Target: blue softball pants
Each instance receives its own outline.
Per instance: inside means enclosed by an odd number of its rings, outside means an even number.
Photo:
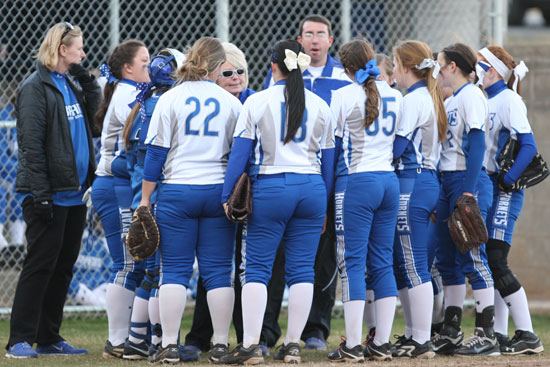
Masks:
[[[492,182],[493,194],[493,203],[489,211],[486,222],[489,238],[503,241],[511,245],[515,224],[523,206],[524,196],[524,190],[507,193],[499,189],[497,175],[495,174],[489,176]]]
[[[199,271],[203,279],[203,283],[207,291],[219,288],[232,286],[232,264],[236,229],[236,225],[227,219],[220,201],[223,184],[201,185],[163,184],[159,191],[156,213],[160,236],[160,284],[180,284],[188,288],[193,271],[193,264],[196,255],[198,262]]]
[[[441,190],[437,206],[436,223],[436,233],[438,240],[436,251],[437,260],[436,265],[441,275],[444,286],[465,284],[465,277],[468,277],[473,290],[493,287],[493,279],[488,265],[485,244],[464,254],[460,252],[454,244],[449,233],[447,221],[453,210],[456,199],[463,193],[463,184],[465,176],[465,171],[441,172]],[[486,172],[482,169],[477,185],[475,193],[482,216],[485,219],[491,206],[493,197],[493,190],[491,182]]]
[[[321,176],[317,174],[306,174],[283,173],[270,175],[259,175],[253,180],[252,187],[253,209],[252,213],[248,220],[246,241],[242,248],[242,267],[244,271],[241,275],[241,281],[243,285],[247,283],[261,283],[267,286],[270,279],[274,260],[279,243],[283,240],[285,255],[285,279],[288,286],[299,283],[314,283],[314,266],[317,249],[327,208],[326,195],[326,188]]]
[[[342,298],[344,302],[351,300],[365,300],[366,294],[365,269],[367,268],[369,287],[373,289],[375,294],[375,300],[398,295],[393,269],[393,247],[399,201],[399,183],[395,172],[363,172],[348,175],[346,184],[341,177],[337,178],[335,193],[335,221],[338,246],[337,251],[337,261],[342,282]],[[339,209],[343,215],[339,217]]]

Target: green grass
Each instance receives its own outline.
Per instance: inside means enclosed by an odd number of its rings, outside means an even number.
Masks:
[[[62,327],[62,334],[67,341],[76,346],[89,349],[89,355],[74,357],[41,357],[35,360],[16,360],[0,357],[0,366],[38,366],[42,367],[57,366],[77,366],[81,367],[96,366],[148,366],[148,362],[134,362],[108,359],[103,359],[101,355],[107,336],[107,319],[98,319],[94,320],[65,320]],[[429,361],[417,361],[406,359],[395,360],[390,363],[369,363],[369,365],[396,366],[448,366],[488,365],[525,366],[535,365],[539,366],[550,365],[550,360],[543,355],[540,356],[516,357],[476,358],[474,364],[472,359],[448,358],[439,358]],[[536,331],[546,346],[550,347],[550,315],[533,315],[533,323]],[[328,340],[329,348],[336,348],[340,342],[340,335],[345,335],[343,318],[332,318],[332,334]],[[306,365],[332,366],[327,360],[325,352],[311,351],[303,351],[302,356]],[[9,333],[9,321],[0,321],[0,339],[4,346],[8,339]],[[463,329],[466,335],[472,334],[474,325],[474,316],[466,315],[463,320]],[[393,328],[393,334],[401,334],[405,331],[402,317],[398,314],[395,320]],[[192,316],[190,312],[186,312],[182,321],[182,337],[189,330]],[[195,366],[208,365],[207,354],[201,355],[200,362],[191,364]],[[281,328],[286,328],[286,314],[281,314]],[[230,339],[231,345],[235,346],[236,342],[233,329],[230,334],[234,336]],[[266,357],[266,364],[274,364],[272,357]],[[514,330],[513,323],[510,323],[510,330]]]

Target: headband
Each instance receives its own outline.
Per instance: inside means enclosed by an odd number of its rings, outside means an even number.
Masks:
[[[506,82],[508,81],[512,73],[514,74],[515,78],[512,88],[515,91],[517,91],[517,86],[520,80],[524,78],[526,74],[529,70],[523,60],[512,70],[511,70],[497,57],[487,48],[482,48],[479,52],[489,63]]]
[[[443,50],[443,51],[447,57],[457,65],[461,70],[467,74],[469,74],[473,71],[475,70],[475,63],[474,65],[470,65],[461,54],[456,52],[452,51]]]

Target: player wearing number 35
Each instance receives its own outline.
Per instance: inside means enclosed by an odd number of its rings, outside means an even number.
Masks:
[[[199,270],[205,286],[214,331],[213,342],[217,350],[227,350],[227,341],[234,300],[231,278],[234,241],[236,226],[226,219],[220,200],[227,162],[233,139],[233,132],[242,105],[237,98],[216,84],[222,65],[227,59],[220,40],[206,36],[198,40],[188,52],[186,60],[178,72],[180,84],[163,94],[159,99],[151,119],[146,141],[148,146],[144,167],[144,176],[141,205],[150,205],[150,197],[162,172],[162,185],[158,194],[156,215],[160,234],[161,276],[160,280],[159,305],[162,330],[162,345],[157,355],[157,362],[179,363],[178,336],[195,255],[198,259]]]
[[[245,169],[250,156],[250,174],[252,181],[253,213],[248,220],[246,244],[242,248],[244,271],[242,275],[243,343],[232,353],[221,358],[221,362],[231,364],[252,364],[263,363],[259,340],[267,298],[267,285],[271,277],[271,271],[278,245],[283,239],[286,261],[285,266],[286,282],[290,288],[288,311],[288,326],[286,338],[274,358],[288,363],[300,361],[299,341],[310,311],[313,294],[314,268],[315,256],[323,226],[328,198],[332,190],[334,151],[333,125],[329,107],[321,98],[304,88],[302,73],[309,65],[310,59],[296,40],[279,41],[273,48],[271,63],[275,85],[248,98],[244,105],[235,130],[235,143],[230,156],[223,192],[222,203],[226,202],[238,178]]]

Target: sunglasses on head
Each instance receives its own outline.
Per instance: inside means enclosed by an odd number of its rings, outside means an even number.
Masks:
[[[71,23],[67,22],[64,22],[66,27],[62,35],[61,39],[63,39],[70,31],[74,29],[74,27]]]
[[[239,76],[244,74],[244,69],[238,68],[240,69],[230,70],[224,70],[221,72],[221,76],[225,78],[232,78],[234,74],[240,75]]]

